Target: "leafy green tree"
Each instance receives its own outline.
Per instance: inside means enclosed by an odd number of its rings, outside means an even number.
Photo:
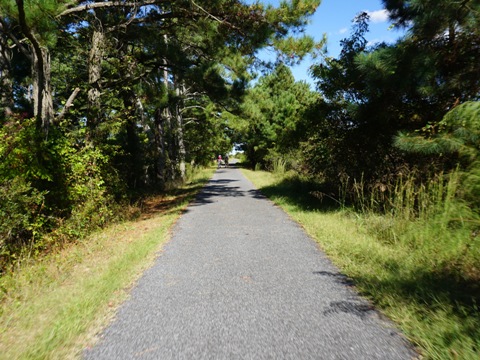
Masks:
[[[312,67],[312,74],[318,80],[317,86],[324,98],[316,107],[317,115],[310,117],[312,123],[306,135],[306,140],[303,144],[306,171],[336,182],[340,175],[359,179],[363,174],[369,177],[378,176],[378,169],[388,161],[388,148],[385,144],[396,131],[390,121],[389,103],[397,99],[389,90],[396,91],[391,76],[395,71],[387,66],[396,66],[396,62],[377,62],[369,69],[359,63],[359,57],[370,53],[365,36],[368,31],[368,14],[362,13],[355,18],[351,36],[341,42],[342,50],[338,59],[326,58],[324,62]],[[377,67],[389,68],[379,74]],[[376,83],[370,81],[369,77],[377,77]],[[378,51],[386,51],[384,47]]]
[[[414,43],[420,56],[428,57],[430,65],[433,66],[434,72],[430,74],[430,89],[424,89],[435,93],[435,99],[446,104],[450,107],[461,102],[478,98],[480,72],[475,59],[479,56],[478,44],[480,37],[479,23],[480,19],[480,3],[474,0],[458,1],[445,0],[437,1],[420,1],[416,0],[408,1],[391,1],[387,0],[383,2],[390,12],[392,20],[396,22],[398,26],[406,27],[410,34],[407,41]]]
[[[410,153],[442,156],[453,154],[457,159],[462,171],[462,197],[468,201],[472,207],[479,208],[478,199],[480,196],[480,102],[466,102],[450,110],[437,125],[436,128],[428,127],[424,129],[423,134],[401,133],[395,138],[395,145],[399,148]]]
[[[318,80],[318,87],[326,101],[318,105],[318,113],[316,131],[309,134],[309,140],[304,143],[307,163],[311,173],[322,174],[334,183],[340,174],[372,183],[385,182],[406,168],[417,167],[426,177],[430,172],[454,166],[456,157],[437,157],[412,155],[398,151],[393,145],[393,138],[400,131],[414,131],[429,126],[433,128],[449,109],[465,101],[478,98],[480,78],[474,58],[478,56],[478,16],[478,4],[474,2],[459,3],[450,1],[435,2],[415,1],[385,1],[393,20],[409,29],[408,35],[393,45],[380,44],[367,48],[364,34],[368,31],[368,16],[362,13],[356,18],[351,37],[342,41],[343,49],[338,59],[327,58],[324,63],[313,67],[313,74]]]
[[[270,165],[281,157],[284,161],[288,158],[293,161],[298,156],[296,152],[301,135],[299,133],[302,128],[305,112],[317,101],[317,95],[309,89],[308,83],[300,82],[295,82],[293,75],[288,67],[280,63],[271,74],[260,78],[258,82],[248,93],[242,106],[242,121],[236,125],[242,135],[241,143],[249,161],[254,165],[258,163],[264,166]]]

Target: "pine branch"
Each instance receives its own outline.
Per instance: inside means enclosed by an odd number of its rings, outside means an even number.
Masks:
[[[429,139],[404,133],[401,133],[394,138],[394,146],[409,153],[414,153],[428,155],[436,155],[444,153],[462,153],[464,154],[469,151],[463,139],[453,136],[449,133],[443,134],[434,138]]]
[[[93,9],[101,8],[120,7],[138,7],[157,4],[162,3],[169,3],[169,0],[144,0],[140,1],[129,2],[115,1],[108,1],[99,3],[87,4],[79,6],[74,7],[66,10],[57,15],[57,17],[60,17],[74,13],[81,12]]]
[[[73,104],[73,102],[80,91],[80,88],[75,88],[75,89],[70,96],[67,101],[64,107],[58,116],[56,117],[55,122],[55,123],[59,123],[62,120],[69,109]]]
[[[192,4],[194,5],[203,12],[209,17],[210,17],[216,21],[220,23],[224,23],[225,21],[221,19],[218,18],[204,9],[204,8],[197,4],[192,0]]]
[[[180,113],[183,113],[185,111],[196,108],[204,110],[205,110],[207,109],[203,106],[197,105],[193,105],[191,106],[182,107],[184,108],[180,109]]]
[[[0,18],[0,32],[4,34],[13,41],[15,45],[10,46],[10,48],[18,47],[21,52],[26,56],[29,61],[33,61],[30,53],[28,50],[22,43],[28,39],[25,38],[21,40],[17,39],[10,31],[6,31],[7,27],[8,27],[3,18]]]

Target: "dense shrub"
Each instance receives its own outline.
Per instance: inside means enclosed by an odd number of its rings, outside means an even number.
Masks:
[[[122,184],[111,165],[109,157],[100,149],[87,144],[80,133],[65,134],[60,127],[51,130],[46,138],[38,132],[32,119],[12,118],[0,128],[0,156],[2,160],[0,164],[0,270],[22,256],[54,246],[59,243],[81,238],[93,230],[103,226],[114,218],[119,210],[115,205],[111,189],[118,192]]]
[[[8,260],[17,258],[22,249],[26,248],[29,252],[33,250],[34,240],[42,235],[44,220],[43,212],[44,198],[45,193],[43,193],[34,188],[21,177],[15,177],[13,180],[0,182],[0,269]]]

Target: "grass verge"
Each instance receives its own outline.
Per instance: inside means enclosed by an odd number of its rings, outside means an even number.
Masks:
[[[36,261],[25,265],[14,273],[6,274],[0,278],[1,299],[0,308],[0,359],[72,359],[80,357],[82,350],[94,344],[96,335],[113,316],[117,306],[127,298],[130,288],[145,269],[151,266],[161,250],[163,244],[169,239],[171,227],[189,202],[213,173],[213,168],[197,173],[189,185],[165,195],[151,198],[144,202],[140,220],[115,225]]]
[[[321,204],[315,196],[315,185],[295,178],[287,179],[283,176],[260,171],[243,170],[245,175],[267,196],[286,211],[291,217],[302,225],[309,235],[313,237],[343,273],[353,280],[360,293],[373,301],[381,311],[393,320],[416,347],[425,359],[480,359],[480,314],[476,301],[478,297],[478,281],[449,271],[448,259],[454,259],[458,255],[445,253],[436,235],[423,241],[409,241],[403,237],[425,232],[425,224],[411,224],[401,232],[386,237],[381,233],[395,228],[390,222],[395,220],[377,215],[358,213],[330,204]]]

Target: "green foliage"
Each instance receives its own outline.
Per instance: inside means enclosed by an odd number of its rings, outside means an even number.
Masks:
[[[31,29],[35,36],[41,39],[42,45],[49,46],[53,46],[56,44],[57,38],[58,23],[55,21],[55,17],[65,9],[65,6],[71,4],[70,0],[26,0],[21,2],[24,8],[27,26]],[[18,18],[18,3],[14,0],[3,0],[0,2],[0,6],[2,9],[2,16],[8,16],[10,20]]]
[[[480,102],[466,102],[454,108],[445,115],[435,128],[429,126],[424,128],[423,131],[428,137],[418,135],[400,134],[396,139],[395,144],[401,149],[413,153],[422,153],[438,155],[455,153],[459,158],[460,164],[462,168],[461,176],[462,186],[459,192],[459,196],[470,202],[470,205],[478,209],[478,199],[480,195],[480,161],[479,157],[480,141]]]
[[[1,269],[20,256],[33,253],[52,246],[54,242],[76,239],[99,227],[104,225],[113,219],[118,211],[112,206],[113,202],[110,189],[106,181],[115,179],[113,186],[118,186],[119,182],[109,164],[109,158],[97,148],[79,145],[77,137],[72,134],[66,136],[58,129],[51,131],[48,141],[38,135],[34,119],[11,119],[0,128],[0,136],[3,140],[0,146],[0,157],[2,161],[0,165],[1,188],[0,227]],[[56,228],[55,234],[50,233]]]
[[[324,46],[326,42],[326,37],[323,37],[323,39],[317,43],[316,43],[312,37],[305,35],[302,38],[292,37],[285,38],[273,41],[274,46],[281,59],[287,64],[297,64],[306,57],[307,54],[311,55],[313,59],[314,58],[318,57],[321,53]]]
[[[433,154],[451,153],[458,152],[460,156],[465,158],[472,162],[476,160],[479,156],[480,136],[480,102],[466,102],[454,108],[445,115],[442,120],[434,127],[427,125],[422,129],[427,138],[418,135],[414,136],[403,133],[396,138],[396,145],[403,150],[410,152]]]
[[[34,185],[44,181],[48,181],[52,178],[42,163],[43,157],[48,155],[40,151],[34,120],[11,118],[9,122],[0,128],[0,160],[0,219],[0,270],[13,260],[18,258],[20,254],[26,252],[30,254],[37,248],[36,243],[41,237],[49,223],[47,220],[48,210],[46,206],[47,189],[39,189]]]
[[[35,250],[35,240],[42,236],[44,221],[44,213],[43,209],[45,193],[40,192],[19,176],[16,177],[0,184],[0,270],[13,259],[17,259],[22,251],[24,249],[30,253]]]
[[[72,151],[66,156],[65,161],[70,165],[65,176],[65,185],[68,190],[67,196],[71,211],[61,231],[65,234],[74,239],[81,238],[93,230],[103,226],[113,220],[118,209],[115,208],[113,199],[105,180],[111,178],[119,181],[107,173],[107,169],[109,158],[98,149],[86,147],[76,151]]]
[[[397,128],[402,126],[403,122],[396,119],[399,110],[395,106],[400,105],[397,93],[403,89],[398,82],[405,75],[399,69],[402,64],[393,56],[391,47],[380,47],[371,53],[368,49],[365,35],[368,30],[368,15],[364,13],[355,18],[353,29],[350,37],[342,41],[342,50],[339,59],[328,58],[322,63],[312,67],[312,73],[318,80],[317,86],[326,98],[311,109],[302,143],[305,155],[304,166],[307,172],[326,179],[334,184],[340,175],[360,179],[362,176],[369,181],[383,176],[385,172],[392,172],[391,163],[396,162],[398,155],[391,150],[391,138]]]
[[[41,150],[39,146],[41,140],[38,135],[35,126],[35,121],[32,119],[24,119],[13,117],[0,128],[0,136],[2,140],[0,144],[0,152],[2,160],[0,167],[0,176],[4,179],[10,179],[16,176],[25,176],[29,181],[50,180],[51,176],[42,164],[42,160],[45,155]]]
[[[318,95],[310,90],[307,84],[295,81],[290,70],[284,64],[279,64],[272,74],[261,78],[256,86],[248,92],[243,104],[241,117],[236,125],[236,130],[242,134],[241,144],[249,161],[254,167],[257,162],[264,166],[269,166],[280,157],[285,157],[297,148],[298,143],[307,111],[318,100]]]

